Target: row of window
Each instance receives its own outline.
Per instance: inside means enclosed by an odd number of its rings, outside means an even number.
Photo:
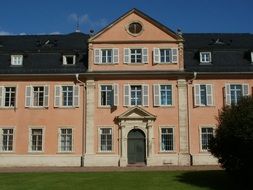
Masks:
[[[78,107],[79,105],[79,86],[77,85],[57,85],[55,86],[54,99],[54,106],[57,107]],[[34,85],[29,86],[26,86],[25,95],[25,107],[48,107],[49,105],[49,86],[45,85]],[[16,87],[0,86],[0,107],[15,107],[16,105],[16,97],[17,89]]]
[[[73,152],[73,128],[60,128],[58,138],[58,152]],[[43,150],[44,132],[44,128],[31,128],[29,134],[29,152],[42,152]],[[14,143],[14,128],[0,128],[0,152],[12,152]],[[99,151],[104,152],[111,152],[113,149],[113,141],[112,128],[99,128]],[[169,151],[174,151],[174,139],[175,137],[174,132],[174,128],[161,128],[160,137],[160,150],[164,152]],[[200,132],[201,132],[200,136],[201,150],[203,151],[207,151],[209,146],[209,142],[213,135],[213,128],[209,127],[203,127]]]
[[[65,86],[55,85],[54,102],[54,107],[79,107],[79,86],[76,85],[72,86]],[[148,106],[149,102],[149,85],[144,84],[142,85],[136,85],[124,84],[124,106],[133,106],[137,105]],[[26,107],[49,107],[49,87],[45,85],[43,86],[26,86],[25,103]],[[169,84],[153,84],[153,90],[154,106],[173,106],[173,86]],[[194,106],[214,106],[213,95],[213,84],[194,84]],[[99,96],[99,106],[106,107],[117,106],[119,101],[119,88],[117,83],[112,85],[100,85]],[[233,103],[237,103],[241,97],[249,95],[249,84],[226,84],[225,87],[226,104],[229,105]],[[16,87],[10,87],[0,86],[0,107],[15,107],[16,101]]]
[[[96,48],[95,50],[94,48],[94,63],[97,64],[115,64],[119,63],[119,49],[117,48],[106,48],[100,49]],[[160,63],[177,63],[178,61],[178,49],[176,48],[154,48],[153,51],[153,62],[157,64]],[[124,63],[134,63],[132,64],[139,63],[148,63],[148,48],[124,48]]]
[[[16,66],[22,66],[23,64],[23,55],[11,55],[11,65]],[[76,62],[76,56],[74,55],[63,55],[62,60],[63,58],[63,65],[74,65]]]

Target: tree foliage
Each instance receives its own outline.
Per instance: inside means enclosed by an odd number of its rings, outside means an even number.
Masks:
[[[230,106],[225,107],[220,111],[218,119],[218,127],[215,135],[210,144],[210,150],[213,155],[218,158],[220,164],[228,171],[234,173],[247,174],[253,171],[253,97],[244,97],[236,105],[234,104]]]

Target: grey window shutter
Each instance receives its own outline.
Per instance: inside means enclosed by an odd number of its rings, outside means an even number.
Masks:
[[[196,106],[200,106],[200,85],[199,84],[195,84],[194,87],[194,105]]]
[[[73,85],[73,106],[75,107],[79,107],[79,93],[80,89],[79,91],[79,85],[75,85],[74,87]]]
[[[2,86],[0,86],[0,107],[3,107],[4,105],[4,87]]]
[[[247,84],[243,84],[242,87],[243,96],[249,96],[249,85]]]
[[[213,104],[213,95],[212,84],[206,84],[206,91],[207,95],[206,93],[207,99],[207,104],[208,106],[212,106]]]
[[[25,107],[31,107],[32,105],[32,86],[26,86],[25,102]]]
[[[114,102],[113,100],[114,106],[118,106],[119,100],[119,85],[118,84],[114,84],[113,90],[114,96]]]
[[[54,107],[60,107],[61,105],[61,86],[60,85],[56,85],[55,87],[55,91],[54,96],[55,94],[54,101]]]
[[[148,48],[142,48],[142,63],[148,63]]]
[[[130,86],[131,85],[127,84],[125,85],[124,86],[124,106],[129,106],[130,104]]]
[[[130,63],[131,61],[130,56],[131,58],[130,53],[130,49],[128,48],[124,48],[124,63]]]
[[[172,51],[172,63],[177,63],[178,61],[178,49],[177,48],[173,48]]]
[[[113,48],[113,63],[119,63],[119,49],[117,48]]]
[[[142,85],[142,102],[143,106],[149,106],[149,86],[145,84],[146,85]]]
[[[153,87],[153,95],[154,101],[153,99],[154,103],[154,106],[160,106],[160,85],[158,84],[154,84]]]
[[[225,95],[226,105],[231,105],[231,95],[230,84],[225,84]]]
[[[43,99],[44,97],[44,101],[43,104],[44,102],[44,107],[48,107],[49,105],[49,87],[48,86],[44,86],[44,95]]]
[[[94,63],[97,64],[101,63],[101,53],[100,49],[94,49]]]
[[[154,48],[153,51],[153,61],[155,64],[160,63],[160,49],[158,48]]]

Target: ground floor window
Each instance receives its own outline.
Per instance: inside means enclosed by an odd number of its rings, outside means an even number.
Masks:
[[[174,149],[174,139],[173,128],[161,128],[161,139],[160,137],[161,141],[160,143],[161,145],[161,151],[173,151]]]
[[[30,146],[31,151],[37,152],[35,151],[42,151],[43,149],[43,129],[31,129],[31,143],[30,141],[31,147]]]
[[[60,151],[63,152],[68,152],[72,151],[72,148],[73,132],[71,128],[63,128],[61,129],[60,130]]]
[[[212,127],[205,127],[201,128],[201,147],[202,151],[208,151],[209,147],[209,145],[210,141],[213,136],[213,131],[214,131]]]
[[[15,130],[11,129],[3,128],[5,129],[1,129],[1,151],[6,152],[13,151],[13,145],[14,135],[14,131]]]
[[[101,128],[99,129],[100,131],[100,151],[112,151],[112,128]]]

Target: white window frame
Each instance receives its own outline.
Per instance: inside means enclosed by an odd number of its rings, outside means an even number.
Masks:
[[[131,107],[138,106],[148,107],[149,105],[149,84],[142,84],[138,83],[136,84],[124,84],[123,87],[124,93],[124,97],[123,101],[124,103],[123,105],[127,107]],[[131,86],[141,86],[141,90],[142,92],[141,96],[142,100],[141,98],[142,104],[140,105],[131,105]],[[128,102],[125,101],[128,100]]]
[[[17,96],[18,98],[17,93],[17,86],[7,85],[3,86],[0,86],[0,108],[17,108]],[[6,88],[15,88],[15,97],[14,106],[5,106],[6,96]]]
[[[13,126],[0,126],[0,152],[3,153],[11,153],[15,152],[15,127]],[[12,129],[13,131],[13,135],[12,133],[13,138],[12,145],[12,150],[3,150],[3,130],[5,129]]]
[[[174,106],[174,88],[173,84],[169,83],[160,83],[158,84],[153,84],[153,105],[156,107],[170,107]],[[161,102],[161,85],[171,86],[171,105],[167,104],[169,105],[162,105]],[[158,95],[156,91],[156,90],[158,90]],[[159,101],[156,100],[159,99]],[[159,89],[156,89],[157,88]]]
[[[148,64],[149,60],[149,49],[145,47],[132,47],[130,48],[124,48],[124,63],[127,64],[135,65]],[[134,55],[134,54],[130,52],[133,50],[140,50],[141,52],[140,54],[135,54],[135,63],[131,61],[131,56]],[[141,60],[140,62],[136,62],[136,61],[137,55],[140,55],[141,56]]]
[[[251,63],[253,63],[253,50],[251,53]]]
[[[51,86],[47,85],[33,84],[35,85],[30,85],[26,86],[25,95],[25,107],[30,108],[45,108],[49,107],[49,101],[50,87]],[[36,88],[37,87],[43,87],[43,105],[41,106],[35,106],[34,103],[34,88]],[[30,93],[32,94],[28,94],[29,89],[30,87]]]
[[[94,51],[94,55],[93,53],[94,59],[94,64],[100,64],[105,65],[118,64],[119,62],[119,49],[117,48],[111,48],[107,47],[109,48],[95,48]],[[108,58],[106,58],[106,62],[103,62],[102,57],[102,52],[107,50],[111,50],[112,51],[112,55],[111,62],[108,62]]]
[[[206,52],[200,52],[200,63],[212,63],[212,53],[210,52],[204,51]],[[210,58],[210,60],[207,60],[207,58],[206,54],[208,54]]]
[[[74,151],[74,128],[72,127],[62,127],[58,128],[58,152],[61,153],[73,153]],[[62,141],[61,137],[62,139],[62,129],[71,129],[71,139],[72,137],[71,142],[71,150],[62,150],[61,141],[62,143],[61,139]]]
[[[76,55],[63,55],[63,65],[75,65],[76,63]],[[71,57],[73,60],[72,64],[68,64],[67,59],[67,58]]]
[[[59,85],[55,85],[54,88],[54,107],[63,108],[76,108],[80,106],[80,87],[79,85],[67,84],[63,84]],[[73,94],[72,105],[63,105],[63,87],[73,87]],[[58,92],[57,93],[57,88],[60,91]],[[74,91],[77,90],[77,92]],[[76,100],[76,104],[75,102]]]
[[[251,95],[250,94],[250,87],[248,83],[226,83],[225,86],[225,104],[227,105],[231,105],[232,101],[231,103],[231,85],[241,85],[242,91],[242,97],[247,96]]]
[[[175,140],[175,136],[176,138],[175,133],[175,126],[167,125],[163,125],[165,126],[159,126],[159,145],[160,149],[159,147],[160,152],[171,153],[171,152],[175,152],[175,146],[176,148]],[[172,138],[173,145],[173,149],[171,150],[162,150],[162,129],[166,129],[167,128],[172,129],[173,137],[172,135],[173,140]]]
[[[160,48],[154,48],[153,51],[153,63],[156,64],[174,64],[178,63],[178,48],[166,47],[162,47]],[[170,61],[168,62],[162,62],[161,59],[161,50],[169,50],[170,52],[169,57],[170,55]]]
[[[99,140],[98,145],[98,152],[103,153],[110,153],[114,151],[114,133],[113,129],[115,129],[111,126],[99,126],[98,129],[98,142]],[[112,142],[111,146],[112,146],[111,150],[101,150],[101,133],[102,135],[101,131],[102,133],[101,129],[110,129],[111,131],[112,140],[111,144]]]
[[[99,87],[98,96],[99,100],[98,98],[98,107],[100,107],[109,108],[114,106],[118,106],[119,98],[119,85],[115,83],[111,84],[102,83],[104,84],[99,84],[98,87]],[[111,90],[112,96],[111,105],[102,105],[101,98],[102,98],[101,94],[102,96],[101,92],[102,94],[102,86],[111,86],[112,88],[112,92]]]
[[[31,153],[43,153],[44,151],[45,135],[45,126],[30,126],[29,129],[29,135],[28,140],[29,138],[28,148],[28,152]],[[42,150],[32,150],[32,130],[36,130],[37,129],[41,129],[42,131]]]
[[[199,107],[197,106],[204,107],[209,107],[214,106],[214,95],[213,84],[205,84],[202,83],[198,84],[194,84],[194,94],[193,92],[194,96],[194,106]],[[202,104],[201,99],[201,86],[204,85],[205,85],[205,89],[206,95],[205,93],[206,99],[206,104]],[[210,93],[208,93],[208,92],[208,87],[210,91]]]
[[[200,152],[208,152],[208,153],[210,152],[206,149],[203,149],[202,146],[202,128],[212,128],[213,130],[213,137],[215,134],[215,129],[216,129],[215,125],[209,125],[211,124],[207,125],[203,125],[199,126],[199,141],[200,139],[199,144]]]
[[[11,65],[16,66],[22,66],[23,64],[23,55],[15,54],[16,55],[11,55]]]

